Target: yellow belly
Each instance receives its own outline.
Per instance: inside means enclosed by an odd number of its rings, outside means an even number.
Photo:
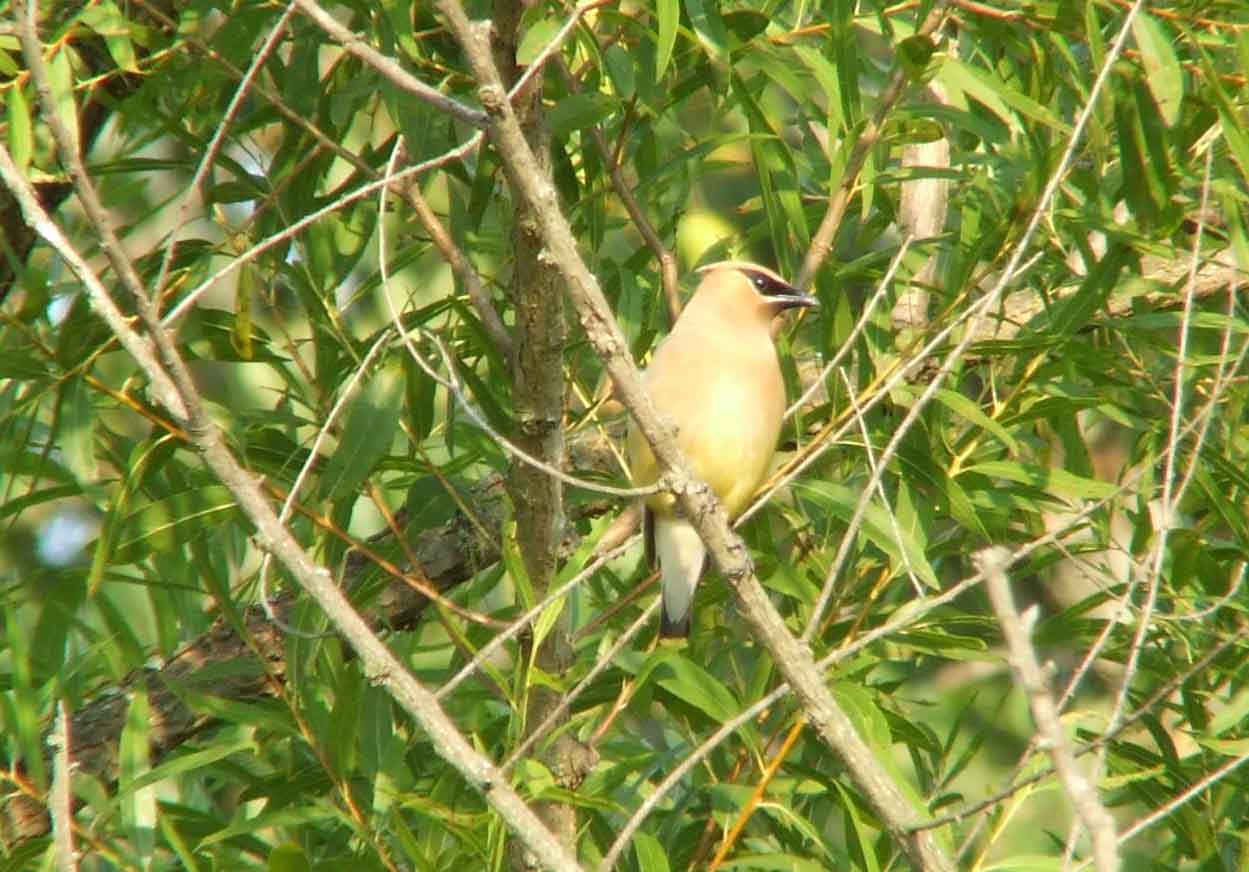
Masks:
[[[706,482],[725,506],[730,518],[740,514],[766,474],[779,434],[783,412],[783,391],[780,387],[780,372],[776,370],[777,390],[767,392],[778,400],[761,409],[757,390],[746,390],[740,381],[724,378],[696,393],[681,396],[680,402],[665,399],[677,393],[668,391],[652,391],[660,412],[676,426],[678,444],[689,460],[695,477]],[[634,426],[630,431],[628,447],[634,482],[640,486],[653,483],[657,476],[655,460],[645,440]],[[673,500],[670,494],[659,494],[647,499],[648,505],[658,511],[670,511]]]

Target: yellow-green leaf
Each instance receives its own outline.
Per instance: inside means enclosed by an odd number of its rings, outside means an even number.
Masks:
[[[1178,121],[1184,93],[1184,78],[1182,69],[1167,31],[1157,19],[1145,12],[1140,12],[1132,22],[1133,36],[1140,51],[1145,74],[1144,81],[1166,125],[1171,128]]]
[[[7,116],[8,126],[8,148],[19,170],[25,171],[30,164],[33,152],[33,139],[29,109],[21,87],[15,84],[8,92]]]
[[[661,79],[671,59],[678,30],[680,15],[680,9],[679,0],[656,0],[656,13],[658,25],[656,56],[656,80]]]

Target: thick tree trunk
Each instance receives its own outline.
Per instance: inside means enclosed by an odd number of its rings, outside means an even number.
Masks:
[[[536,220],[518,194],[511,244],[514,261],[511,292],[515,315],[515,364],[513,374],[513,403],[517,424],[514,439],[525,451],[560,469],[565,465],[563,352],[567,335],[562,286],[557,272],[543,262],[541,237]],[[562,482],[518,459],[510,472],[508,488],[515,511],[517,545],[537,598],[544,597],[556,573],[565,527]],[[494,57],[510,86],[522,74],[515,61],[523,3],[512,0],[497,0],[494,9]],[[549,137],[541,107],[541,76],[525,92],[517,95],[515,106],[531,148],[543,160],[542,171],[549,175]],[[572,649],[567,621],[562,619],[542,642],[533,662],[546,674],[559,675],[571,663]],[[560,734],[540,756],[562,786],[574,788],[581,776],[572,761],[580,758],[574,738]],[[535,809],[549,829],[570,848],[575,844],[576,818],[572,806],[547,802]],[[525,735],[538,726],[559,703],[559,693],[541,683],[531,683],[525,713]],[[524,869],[533,866],[529,858],[513,854],[513,868]]]

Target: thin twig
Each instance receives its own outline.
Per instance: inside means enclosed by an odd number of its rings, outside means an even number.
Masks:
[[[159,292],[163,289],[173,262],[180,232],[189,220],[194,204],[193,196],[202,186],[214,162],[232,122],[247,96],[253,81],[285,32],[287,24],[295,11],[295,0],[291,0],[270,30],[240,81],[216,128],[212,137],[199,162],[196,171],[181,198],[176,215],[170,225],[169,239],[154,286]]]
[[[1190,787],[1177,795],[1168,802],[1132,825],[1118,836],[1119,842],[1124,843],[1165,818],[1182,806],[1210,788],[1249,761],[1249,754],[1243,754],[1217,769],[1195,783]]]
[[[662,241],[634,195],[633,188],[624,177],[619,160],[610,147],[600,127],[596,124],[590,127],[591,138],[608,172],[611,185],[647,246],[659,262],[662,287],[671,325],[675,324],[681,310],[676,256]],[[558,66],[568,88],[574,95],[580,91],[579,84],[564,61],[560,58]]]
[[[1046,214],[1074,158],[1077,146],[1096,107],[1100,95],[1131,31],[1131,22],[1145,1],[1136,0],[1133,10],[1128,14],[1114,43],[1108,52],[1086,103],[1081,112],[1058,164],[1051,174],[1026,227],[998,280],[989,292],[967,310],[970,316],[965,334],[948,354],[930,382],[908,410],[879,458],[879,469],[872,473],[865,490],[873,489],[916,421],[975,340],[978,326],[998,304],[1007,288],[1020,270],[1029,245]],[[803,637],[807,640],[818,625],[831,597],[836,578],[831,571],[827,576]],[[852,544],[850,535],[846,535],[840,547],[833,567],[838,568]],[[851,526],[859,520],[866,507],[861,499]]]
[[[847,389],[848,394],[856,419],[859,423],[864,446],[864,453],[868,461],[869,469],[877,480],[876,491],[889,518],[893,534],[906,572],[912,583],[916,596],[924,595],[924,587],[916,576],[897,516],[890,505],[872,446],[870,433],[867,427],[867,422],[855,400],[853,386],[846,371],[842,368],[839,372]],[[867,491],[870,500],[871,491]]]
[[[389,179],[378,178],[364,184],[323,207],[305,215],[282,230],[256,243],[246,250],[234,256],[224,265],[190,291],[162,320],[165,325],[174,324],[207,292],[222,278],[254,260],[265,252],[291,239],[322,218],[376,192],[388,184],[396,184],[465,157],[480,147],[485,137],[479,132],[467,141],[442,154],[397,172]]]
[[[838,367],[841,361],[854,347],[858,338],[869,322],[873,313],[891,286],[895,275],[914,238],[908,233],[902,240],[884,275],[878,283],[875,291],[864,307],[857,321],[830,361],[823,367],[820,373],[798,399],[794,401],[786,411],[785,418],[791,417],[807,404],[829,377]]]
[[[319,6],[314,0],[294,0],[300,10],[346,51],[358,58],[400,89],[444,113],[478,128],[484,127],[488,121],[486,115],[479,110],[471,108],[440,92],[410,74],[395,60],[381,53]]]
[[[336,425],[339,417],[352,399],[374,359],[385,346],[390,337],[388,331],[383,331],[341,391],[338,399],[320,426],[306,459],[287,493],[278,516],[279,522],[284,524],[288,522],[297,497],[321,454],[322,446]],[[305,632],[286,623],[275,612],[269,596],[269,575],[273,556],[267,552],[262,559],[260,570],[260,582],[261,602],[267,617],[285,633],[301,638],[320,638],[323,634]]]
[[[607,651],[602,653],[588,673],[569,691],[562,696],[559,703],[522,743],[499,767],[506,774],[555,726],[560,723],[575,701],[603,671],[612,665],[617,656],[641,629],[649,623],[660,607],[661,601],[657,596],[652,602]]]
[[[421,193],[419,180],[413,180],[411,184],[406,186],[404,193],[429,237],[459,280],[475,310],[487,335],[512,367],[515,351],[511,335],[499,315],[480,277],[470,261],[448,232]]]
[[[812,238],[808,251],[795,281],[797,287],[805,289],[813,280],[820,267],[828,256],[860,174],[870,152],[877,145],[890,114],[912,80],[911,74],[901,63],[897,63],[893,74],[878,98],[876,109],[859,134],[847,159],[841,182],[831,199],[819,226]],[[948,11],[949,0],[940,0],[931,9],[915,34],[916,38],[928,37],[935,33],[944,21]]]
[[[439,0],[438,7],[466,55],[478,83],[481,102],[492,119],[489,134],[516,187],[536,219],[552,264],[560,271],[590,343],[603,361],[621,402],[628,408],[660,464],[665,489],[671,491],[695,526],[722,575],[729,581],[756,635],[797,690],[806,713],[818,737],[844,763],[880,819],[884,828],[925,872],[952,868],[939,842],[930,836],[913,838],[910,823],[921,815],[876,759],[826,685],[813,660],[812,653],[792,636],[757,578],[743,542],[732,531],[722,506],[707,485],[692,478],[689,464],[645,390],[625,340],[598,283],[578,254],[576,242],[551,181],[543,176],[508,99],[490,50],[486,26],[472,23],[456,0]]]
[[[634,545],[635,538],[630,539],[601,554],[566,582],[551,592],[484,645],[474,658],[448,680],[442,683],[435,693],[435,698],[441,700],[478,669],[507,641],[517,635],[534,620],[552,603],[562,597],[609,562],[622,554]]]

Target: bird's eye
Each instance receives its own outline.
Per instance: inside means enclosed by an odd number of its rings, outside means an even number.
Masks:
[[[767,277],[759,274],[754,274],[752,277],[752,281],[754,285],[760,292],[764,292],[768,289],[769,283]]]

